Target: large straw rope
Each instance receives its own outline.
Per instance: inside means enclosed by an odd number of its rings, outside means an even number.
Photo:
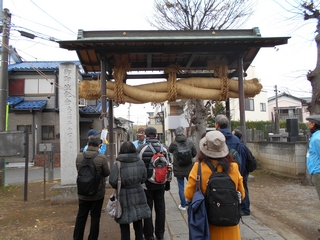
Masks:
[[[116,103],[120,104],[124,104],[125,102],[123,98],[123,80],[124,80],[126,76],[126,72],[130,70],[130,66],[132,66],[128,62],[127,58],[121,57],[117,57],[115,66],[113,69],[113,74],[115,81],[115,94],[114,99]]]
[[[220,94],[219,101],[226,101],[228,98],[229,93],[229,89],[228,72],[228,63],[226,58],[217,56],[212,60],[208,62],[208,67],[209,69],[213,69],[214,71],[215,76],[219,77],[220,79],[220,86],[221,86],[220,90]]]
[[[168,80],[167,78],[168,84],[168,101],[176,101],[177,97],[177,88],[176,79],[176,75],[179,71],[179,66],[175,65],[171,65],[167,67],[164,72],[167,73],[168,73]]]
[[[184,79],[180,79],[176,81],[177,91],[177,99],[190,99],[192,98],[204,100],[219,100],[221,93],[221,86],[219,78],[188,78]],[[124,102],[140,104],[140,103],[155,102],[163,102],[168,100],[168,82],[158,82],[156,83],[152,83],[134,86],[131,86],[123,83],[123,100]],[[79,98],[84,98],[88,100],[95,100],[100,98],[101,94],[101,89],[98,81],[84,81],[79,83]],[[260,93],[262,86],[256,78],[254,79],[244,81],[244,88],[245,98],[252,97]],[[229,88],[228,97],[233,98],[239,98],[238,82],[237,80],[227,79]],[[114,82],[107,81],[106,87],[107,89],[107,98],[115,100],[115,88],[116,83]]]

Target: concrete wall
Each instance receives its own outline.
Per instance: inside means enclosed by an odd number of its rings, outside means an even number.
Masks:
[[[246,144],[250,149],[256,158],[258,163],[258,168],[271,171],[282,175],[294,177],[300,177],[306,174],[306,162],[307,142],[297,142],[293,143],[289,142],[250,142]]]
[[[25,151],[25,144],[24,146],[25,140],[25,133],[21,131],[10,131],[8,132],[0,132],[0,142],[3,144],[0,144],[0,157],[24,157]]]

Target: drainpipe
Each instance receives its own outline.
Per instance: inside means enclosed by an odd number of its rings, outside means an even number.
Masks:
[[[11,15],[8,9],[5,8],[3,12],[3,22],[2,43],[1,63],[0,82],[0,131],[4,131],[6,127],[6,102],[8,95],[8,61],[9,49],[8,51],[9,45],[9,40],[11,21]],[[0,9],[1,12],[3,10],[1,9]]]
[[[59,105],[59,86],[58,88],[59,84],[58,71],[54,71],[55,77],[55,81],[56,85],[55,90],[55,109],[58,109]]]
[[[8,131],[8,127],[9,113],[9,104],[7,104],[6,107],[6,120],[5,127],[5,131]]]
[[[279,134],[280,130],[279,132],[279,115],[278,100],[278,94],[277,85],[275,85],[275,90],[276,102],[276,106],[275,121],[275,133],[278,134]]]

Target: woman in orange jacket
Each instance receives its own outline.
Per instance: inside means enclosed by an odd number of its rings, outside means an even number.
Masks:
[[[211,161],[212,164],[217,167],[217,172],[226,171],[231,178],[235,184],[236,190],[240,192],[242,196],[242,200],[245,196],[245,193],[243,183],[243,179],[239,171],[238,165],[233,159],[229,152],[228,148],[225,142],[225,138],[223,134],[218,131],[210,131],[201,139],[199,144],[200,150],[198,157],[198,161],[194,165],[189,175],[188,182],[184,192],[187,201],[191,202],[192,199],[195,192],[196,181],[198,168],[198,164],[201,164],[201,172],[202,184],[201,189],[203,194],[205,194],[207,186],[207,182],[212,173],[211,169],[209,167],[206,163],[206,161]],[[210,225],[210,239],[219,240],[241,240],[240,229],[239,223],[238,225],[232,226],[216,226]]]

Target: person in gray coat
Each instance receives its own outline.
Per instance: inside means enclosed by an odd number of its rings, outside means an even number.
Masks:
[[[115,221],[120,224],[121,236],[121,240],[130,240],[130,223],[132,223],[135,231],[135,240],[143,240],[143,230],[142,219],[149,218],[151,215],[151,211],[148,205],[144,190],[141,184],[147,180],[147,171],[144,162],[139,157],[136,151],[136,148],[132,142],[128,141],[121,145],[119,154],[116,160],[121,162],[120,169],[121,180],[120,201],[122,208],[122,215],[120,218],[116,218]],[[118,170],[117,163],[115,163],[112,168],[109,180],[110,185],[117,190]]]
[[[101,215],[101,211],[104,199],[106,183],[105,178],[109,176],[110,172],[108,162],[106,156],[102,154],[98,154],[93,160],[95,165],[97,174],[100,180],[98,191],[95,195],[90,196],[78,195],[78,206],[79,204],[76,220],[73,237],[74,240],[82,240],[84,235],[85,226],[89,212],[90,212],[91,220],[90,233],[87,239],[93,240],[97,240],[99,235],[100,219]],[[88,139],[88,148],[86,152],[78,154],[76,160],[76,167],[78,171],[84,158],[84,155],[89,158],[92,158],[94,154],[98,153],[98,149],[99,149],[102,142],[99,136],[96,136]]]
[[[189,140],[188,141],[186,137],[184,134],[184,128],[180,126],[180,127],[176,128],[175,131],[175,141],[174,141],[170,144],[169,149],[168,149],[171,154],[172,152],[174,157],[173,166],[173,171],[174,175],[177,179],[179,191],[180,203],[181,204],[177,207],[181,210],[186,210],[186,200],[184,194],[184,178],[188,179],[188,177],[193,165],[193,162],[187,165],[181,166],[178,165],[177,156],[178,158],[177,154],[178,144],[188,144],[191,151],[191,154],[193,158],[197,155],[197,151],[195,146],[193,142]]]

